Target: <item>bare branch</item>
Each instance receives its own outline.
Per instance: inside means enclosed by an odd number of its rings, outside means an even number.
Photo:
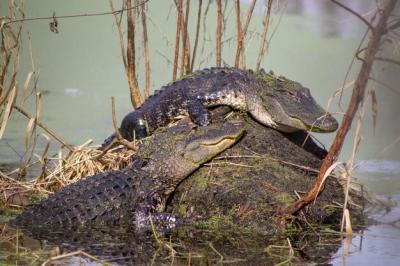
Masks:
[[[127,38],[127,49],[126,53],[127,63],[127,75],[130,91],[131,102],[134,108],[138,108],[143,102],[138,85],[136,74],[136,68],[135,45],[135,32],[136,18],[136,14],[135,10],[129,10],[127,13],[127,25],[128,29]],[[131,0],[126,0],[127,8],[130,9],[131,5]]]
[[[240,0],[236,0],[235,4],[236,20],[237,39],[237,48],[236,53],[234,66],[237,67],[239,66],[239,61],[240,55],[239,51],[241,50],[243,40],[242,35],[242,29],[240,17]]]
[[[52,130],[48,128],[38,121],[35,121],[35,124],[41,128],[49,134],[55,139],[60,142],[60,143],[71,151],[73,151],[74,150],[72,146],[68,144]],[[32,119],[32,117],[25,111],[21,108],[16,105],[13,105],[13,108],[23,115],[28,119]]]
[[[121,54],[123,62],[126,72],[128,71],[127,69],[127,65],[125,52],[125,48],[123,34],[120,24],[119,17],[118,19],[117,13],[112,12],[112,13],[114,16],[115,21],[118,34],[119,35],[120,43]],[[115,10],[113,5],[112,0],[108,0],[111,10]]]
[[[328,153],[321,166],[319,174],[312,189],[306,195],[295,202],[284,211],[284,215],[292,215],[314,200],[319,194],[323,190],[326,173],[336,162],[344,142],[346,136],[349,130],[355,115],[359,108],[360,103],[364,100],[365,92],[375,55],[378,51],[381,38],[385,33],[387,20],[393,10],[397,0],[389,0],[380,14],[379,19],[370,36],[364,60],[357,78],[355,82],[351,100],[344,116],[343,120],[332,145]]]
[[[146,10],[146,5],[142,5],[141,14],[142,23],[143,37],[144,54],[145,66],[145,97],[148,98],[150,94],[150,85],[151,75],[149,51],[148,37],[147,24],[146,19],[147,21]]]
[[[397,90],[393,87],[383,82],[372,77],[369,77],[369,79],[374,81],[375,83],[380,85],[388,89],[394,93],[398,95],[400,95],[400,91]]]
[[[124,40],[123,33],[121,27],[121,23],[117,13],[114,13],[114,17],[118,34],[120,39],[121,54],[125,69],[128,81],[130,92],[131,102],[134,108],[139,107],[142,103],[142,98],[139,90],[137,81],[136,77],[135,60],[134,34],[134,26],[135,19],[132,18],[131,10],[131,0],[126,0],[128,12],[127,20],[128,28],[128,41],[126,53],[125,52]],[[108,0],[110,5],[110,9],[114,10],[112,0]]]
[[[400,27],[400,21],[397,21],[397,22],[393,24],[388,27],[387,28],[388,31],[394,30],[395,29],[399,27]]]
[[[347,11],[351,13],[360,19],[363,23],[367,25],[367,26],[371,31],[374,35],[374,31],[375,29],[366,19],[356,12],[348,7],[335,0],[330,0],[330,1],[339,6]]]
[[[270,15],[272,7],[272,4],[273,0],[268,0],[268,5],[266,14],[263,22],[264,26],[261,38],[261,43],[256,65],[256,70],[258,71],[260,68],[261,62],[264,56],[268,46],[268,43],[266,43],[266,40],[269,27],[270,19]]]
[[[217,0],[217,22],[216,41],[216,66],[220,67],[221,65],[221,52],[222,48],[221,45],[222,35],[222,0]]]
[[[117,125],[117,123],[115,115],[115,98],[113,97],[111,97],[112,103],[112,119],[115,132],[116,137],[120,143],[127,147],[128,148],[133,150],[137,150],[136,149],[135,145],[123,138]]]
[[[238,67],[239,65],[240,56],[245,54],[243,50],[244,48],[243,42],[246,36],[248,28],[254,9],[255,5],[257,0],[253,0],[249,9],[247,13],[245,23],[243,29],[240,29],[240,33],[239,35],[240,39],[238,41],[235,60],[235,66]],[[239,27],[240,26],[241,27],[240,23],[240,19],[237,23]],[[238,10],[239,12],[241,11],[239,10]]]
[[[188,74],[188,71],[190,71],[190,67],[187,62],[190,62],[190,58],[187,58],[190,56],[190,52],[187,50],[190,50],[189,45],[188,29],[187,31],[190,7],[190,0],[186,0],[186,12],[185,17],[181,16],[183,17],[182,22],[181,35],[182,33],[182,48],[181,63],[180,76],[183,76],[184,74]]]
[[[389,58],[379,57],[374,57],[375,60],[380,61],[387,62],[398,65],[400,66],[400,61]]]
[[[199,5],[197,19],[196,29],[196,33],[194,45],[192,55],[192,59],[190,68],[190,72],[193,72],[195,59],[196,54],[198,45],[199,34],[200,30],[201,15],[202,9],[202,0],[199,0]]]
[[[182,10],[183,0],[178,0],[177,3],[177,10],[178,14],[176,31],[175,48],[174,60],[173,69],[173,75],[172,80],[176,80],[178,63],[179,55],[180,38],[182,22],[183,12]]]

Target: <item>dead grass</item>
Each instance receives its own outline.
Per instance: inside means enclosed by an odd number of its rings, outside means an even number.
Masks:
[[[104,154],[95,147],[85,146],[75,147],[75,149],[64,157],[61,150],[56,157],[48,157],[44,170],[40,172],[39,176],[28,181],[20,180],[17,176],[21,169],[16,169],[8,174],[0,172],[0,204],[7,207],[20,208],[27,204],[34,198],[40,198],[48,194],[56,191],[65,186],[75,182],[83,178],[94,175],[100,172],[104,172],[125,167],[131,163],[131,158],[135,151],[121,146],[111,149]],[[34,163],[31,167],[35,167]]]

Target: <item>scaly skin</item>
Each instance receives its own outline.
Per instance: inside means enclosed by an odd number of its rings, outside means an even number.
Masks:
[[[317,104],[311,95],[309,90],[298,83],[285,78],[276,76],[272,73],[258,72],[233,68],[212,68],[195,72],[191,75],[170,83],[154,93],[141,107],[125,116],[121,124],[120,129],[123,137],[131,141],[135,137],[139,139],[149,135],[157,128],[166,125],[181,115],[189,115],[193,122],[201,126],[209,125],[210,121],[208,108],[221,105],[226,105],[240,111],[249,112],[258,122],[283,132],[292,132],[300,130],[307,130],[317,132],[331,132],[336,130],[338,126],[337,121],[321,107]],[[104,146],[112,141],[113,135],[105,141]]]
[[[204,127],[193,130],[184,121],[180,121],[177,125],[159,132],[144,140],[138,152],[138,159],[134,165],[123,170],[97,174],[65,187],[48,198],[28,208],[11,223],[18,226],[42,225],[47,224],[72,226],[90,224],[115,224],[128,223],[134,220],[139,223],[145,221],[151,212],[153,219],[166,220],[173,219],[173,215],[163,214],[166,200],[180,182],[194,171],[202,164],[232,145],[243,135],[244,131],[241,124],[232,122]]]

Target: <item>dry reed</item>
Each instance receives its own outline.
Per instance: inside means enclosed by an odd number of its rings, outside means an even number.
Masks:
[[[217,0],[217,21],[216,40],[216,66],[220,68],[221,64],[222,42],[222,4],[221,0]]]
[[[146,8],[146,4],[142,5],[141,14],[142,25],[143,39],[143,44],[144,50],[143,48],[144,53],[145,67],[145,98],[147,99],[150,95],[150,87],[151,75],[149,45],[148,36],[147,23]]]
[[[202,0],[199,0],[199,4],[197,17],[196,30],[195,40],[193,50],[192,59],[190,68],[190,72],[193,72],[195,59],[196,57],[197,50],[199,38],[200,28],[201,17],[202,11]]]
[[[105,154],[94,147],[85,146],[75,147],[74,151],[63,157],[61,150],[58,156],[47,158],[48,162],[44,171],[39,174],[39,176],[28,181],[22,181],[15,177],[16,172],[13,171],[14,174],[7,174],[0,172],[0,204],[10,207],[20,207],[28,203],[30,198],[39,198],[47,194],[54,192],[67,185],[75,182],[83,178],[94,175],[98,173],[118,169],[125,167],[131,163],[131,157],[136,152],[123,146],[121,146],[111,149]]]
[[[178,64],[179,55],[180,43],[180,39],[182,23],[183,11],[182,12],[183,6],[183,0],[178,0],[177,3],[177,13],[178,11],[177,18],[176,36],[175,43],[175,51],[174,56],[173,71],[172,80],[176,80]]]

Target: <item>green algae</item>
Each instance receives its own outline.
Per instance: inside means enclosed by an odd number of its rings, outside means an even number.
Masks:
[[[318,157],[290,140],[284,134],[260,125],[245,114],[240,114],[231,118],[243,120],[246,134],[238,144],[223,153],[207,165],[202,167],[179,185],[168,205],[167,211],[186,217],[196,217],[203,221],[201,224],[212,230],[219,230],[225,227],[235,228],[235,230],[244,231],[285,233],[288,228],[295,228],[297,233],[304,229],[305,221],[298,223],[299,219],[287,220],[282,217],[282,211],[310,189],[313,185],[316,175],[314,171],[304,169],[319,169],[321,161]],[[344,202],[344,193],[342,187],[336,179],[330,177],[327,181],[324,191],[314,203],[303,210],[304,218],[310,224],[340,224],[341,218],[341,211],[333,207],[335,202]],[[358,212],[354,208],[355,216]]]
[[[6,223],[17,216],[21,211],[21,210],[9,208],[9,207],[2,205],[0,205],[0,223]]]

